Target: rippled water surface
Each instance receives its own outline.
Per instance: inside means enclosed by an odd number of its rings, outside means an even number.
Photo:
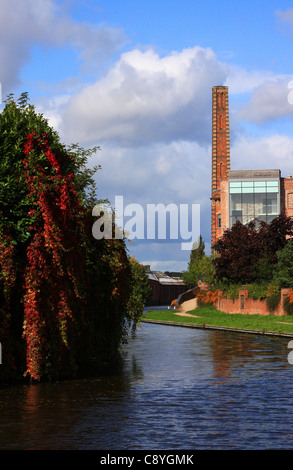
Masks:
[[[104,450],[225,449],[293,449],[293,366],[288,363],[288,339],[193,329],[143,323],[136,334],[122,350],[123,361],[121,367],[103,377],[56,383],[0,388],[0,449],[100,449]]]

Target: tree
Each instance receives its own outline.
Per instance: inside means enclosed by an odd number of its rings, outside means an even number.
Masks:
[[[136,324],[140,319],[142,314],[146,303],[150,296],[152,291],[143,265],[141,265],[135,257],[130,257],[131,279],[131,292],[128,304],[129,311],[132,313],[131,320],[136,319]]]
[[[94,357],[102,361],[116,354],[126,328],[130,321],[135,325],[138,318],[127,307],[132,288],[130,283],[131,269],[124,240],[95,240],[92,234],[92,207],[97,203],[93,176],[98,168],[87,169],[87,159],[98,149],[84,150],[77,145],[67,148],[60,142],[58,134],[49,125],[42,115],[36,113],[34,107],[28,104],[27,94],[23,94],[16,103],[10,95],[0,118],[0,318],[0,333],[5,367],[1,366],[0,373],[5,380],[15,374],[18,378],[26,371],[27,376],[36,380],[74,376],[80,368]]]
[[[191,250],[190,259],[190,264],[191,264],[198,261],[198,260],[202,259],[205,254],[205,244],[202,239],[202,237],[200,234],[198,241],[198,242],[195,247]]]
[[[232,283],[250,283],[263,280],[269,278],[277,261],[277,252],[286,245],[288,237],[293,236],[293,220],[284,214],[281,214],[269,224],[262,222],[253,221],[246,225],[244,225],[238,221],[231,228],[226,230],[221,238],[216,242],[212,248],[218,255],[214,260],[215,272],[216,279],[219,281],[225,280]]]
[[[213,283],[214,273],[214,267],[212,261],[212,257],[205,256],[205,245],[202,239],[202,236],[200,235],[198,243],[196,247],[191,251],[190,258],[187,271],[183,273],[182,278],[188,288],[196,287],[199,279],[200,279],[209,284]]]
[[[287,242],[286,246],[276,253],[278,260],[276,264],[275,275],[275,280],[281,288],[293,288],[293,241],[292,239]]]

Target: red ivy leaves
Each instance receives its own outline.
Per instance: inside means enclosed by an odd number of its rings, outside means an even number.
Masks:
[[[288,297],[288,301],[291,305],[293,302],[293,290],[292,288],[289,292],[288,290],[287,299]]]
[[[16,278],[16,273],[14,265],[14,247],[12,243],[11,238],[6,230],[5,232],[0,226],[0,267],[1,265],[0,278],[4,285],[4,292],[6,296],[9,296],[15,282]]]
[[[222,292],[218,289],[215,291],[201,291],[201,292],[197,294],[197,298],[200,303],[209,304],[211,304],[222,298]]]
[[[45,134],[39,139],[34,132],[28,135],[24,148],[24,173],[30,197],[36,208],[30,211],[29,215],[34,218],[31,228],[34,235],[27,251],[27,263],[24,282],[24,336],[27,346],[27,373],[33,378],[37,380],[41,379],[44,356],[44,350],[48,345],[48,331],[55,332],[54,337],[49,338],[49,342],[55,341],[55,345],[50,344],[50,348],[59,351],[65,348],[70,348],[69,339],[70,322],[74,321],[73,308],[75,300],[82,297],[82,290],[83,260],[81,251],[80,234],[81,229],[80,220],[81,208],[73,186],[73,175],[64,173],[58,155],[52,152]]]
[[[28,212],[31,235],[26,245],[21,246],[21,251],[14,256],[14,247],[9,239],[2,236],[0,226],[0,282],[3,296],[4,288],[11,294],[17,274],[17,286],[22,285],[16,293],[24,307],[23,337],[25,341],[26,374],[38,381],[44,378],[73,377],[81,354],[84,354],[83,359],[113,351],[120,341],[126,322],[132,318],[127,309],[128,300],[131,293],[130,278],[130,268],[123,240],[104,240],[100,243],[95,241],[92,236],[92,215],[82,207],[74,186],[74,176],[68,168],[72,167],[71,158],[61,147],[55,151],[50,147],[48,135],[42,134],[40,138],[33,132],[27,136],[24,146],[23,173],[21,177],[25,180],[28,196],[31,202]],[[5,309],[0,327],[9,330],[9,308]],[[25,247],[26,259],[22,258]]]

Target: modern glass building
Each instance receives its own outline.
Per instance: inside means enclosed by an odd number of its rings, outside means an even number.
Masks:
[[[239,171],[229,171],[229,228],[238,220],[244,225],[255,219],[269,223],[280,214],[281,199],[280,196],[280,181],[281,179],[280,170],[243,170]]]

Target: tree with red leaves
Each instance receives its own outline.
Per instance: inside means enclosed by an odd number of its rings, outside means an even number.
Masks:
[[[269,224],[262,222],[253,221],[246,225],[244,225],[238,221],[229,229],[226,230],[223,235],[213,246],[213,250],[217,255],[214,260],[214,263],[216,272],[215,276],[218,281],[222,281],[245,284],[264,280],[264,277],[269,275],[277,262],[277,252],[283,249],[286,244],[289,237],[293,236],[293,219],[282,213]]]
[[[68,149],[60,143],[58,134],[49,126],[48,122],[27,103],[27,95],[23,94],[17,103],[10,96],[0,118],[0,338],[5,366],[0,368],[0,380],[25,375],[33,380],[54,379],[75,376],[81,368],[95,357],[99,364],[115,355],[128,327],[138,321],[137,314],[134,318],[128,307],[131,294],[131,268],[124,240],[95,240],[92,234],[92,209],[97,203],[93,176],[97,169],[88,170],[87,159],[97,148],[86,151],[77,146],[72,146]]]

